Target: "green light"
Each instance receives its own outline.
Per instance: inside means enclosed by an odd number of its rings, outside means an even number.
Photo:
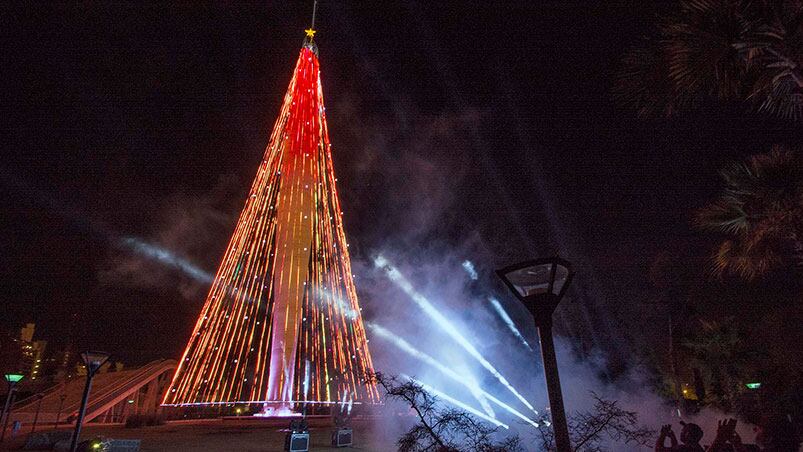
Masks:
[[[99,449],[101,448],[101,444],[99,443],[94,443],[92,446],[93,449]]]
[[[753,382],[749,383],[746,383],[745,386],[749,389],[759,389],[761,385],[761,383],[759,382]]]
[[[129,404],[133,404],[134,402],[134,400],[133,399],[129,399],[128,402]]]
[[[4,376],[6,380],[10,383],[16,383],[20,381],[24,376],[21,374],[5,374]]]

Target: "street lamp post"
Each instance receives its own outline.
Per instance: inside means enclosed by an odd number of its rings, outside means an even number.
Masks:
[[[85,365],[87,372],[87,377],[78,416],[76,422],[75,428],[72,437],[70,449],[71,452],[76,452],[80,433],[90,392],[92,379],[100,367],[108,360],[110,355],[108,353],[96,351],[88,351],[81,354],[81,357]]]
[[[59,407],[57,412],[56,419],[54,425],[54,429],[57,429],[62,411],[64,402],[66,398],[66,394],[62,393],[59,397],[60,402],[59,403]]]
[[[3,418],[2,431],[0,434],[0,442],[4,441],[4,438],[10,416],[10,409],[17,383],[23,378],[23,374],[5,374],[4,377],[8,384],[8,392],[5,403],[1,418]]]
[[[546,380],[556,448],[558,452],[571,452],[571,446],[564,406],[552,334],[552,315],[570,284],[573,274],[569,262],[555,257],[524,262],[506,267],[497,271],[498,275],[513,293],[525,306],[533,317],[539,333],[544,372]]]
[[[35,432],[41,407],[42,400],[44,396],[41,392],[36,395],[38,401],[34,419],[31,431],[31,434]]]

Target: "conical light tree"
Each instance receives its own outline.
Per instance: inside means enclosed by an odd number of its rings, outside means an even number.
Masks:
[[[333,166],[322,93],[317,46],[311,41],[315,31],[310,29],[297,61],[282,107],[244,207],[172,382],[165,396],[164,405],[204,405],[240,402],[261,403],[270,411],[300,403],[373,402],[379,400],[376,386],[364,383],[364,377],[373,368],[354,284]]]

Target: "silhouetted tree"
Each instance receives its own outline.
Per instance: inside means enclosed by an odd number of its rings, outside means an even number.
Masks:
[[[803,117],[803,0],[752,1],[742,0],[682,0],[677,3],[677,7],[662,15],[653,36],[643,40],[624,55],[622,67],[616,76],[614,94],[622,104],[635,109],[640,116],[669,115],[699,104],[706,99],[748,102],[756,108],[782,117],[799,119]]]
[[[438,399],[430,394],[420,385],[411,380],[376,373],[368,377],[384,389],[387,399],[400,401],[408,405],[418,418],[418,422],[398,439],[397,443],[399,452],[459,452],[463,451],[492,452],[513,452],[522,450],[518,437],[510,437],[500,442],[495,442],[494,437],[498,430],[478,420],[462,410],[442,407]]]
[[[769,153],[754,156],[743,163],[738,163],[722,171],[725,187],[722,197],[697,212],[696,223],[698,227],[718,232],[725,236],[714,257],[714,270],[719,275],[732,273],[749,280],[762,276],[775,269],[797,267],[803,264],[803,158],[791,151],[777,147]]]
[[[741,387],[745,377],[749,377],[750,362],[748,358],[751,352],[744,349],[743,338],[744,334],[739,332],[733,317],[729,317],[720,321],[700,320],[700,327],[695,335],[684,341],[683,345],[693,352],[697,364],[707,376],[711,390],[710,398],[721,408],[729,412],[734,409],[737,397],[742,392]]]
[[[600,452],[608,450],[612,443],[636,444],[647,446],[653,443],[656,431],[639,425],[637,413],[625,410],[618,406],[618,401],[606,400],[595,393],[591,392],[595,402],[593,410],[576,412],[569,417],[569,427],[572,444],[572,450],[576,452]],[[544,416],[539,421],[538,430],[541,448],[545,451],[555,451],[554,436],[548,417]]]

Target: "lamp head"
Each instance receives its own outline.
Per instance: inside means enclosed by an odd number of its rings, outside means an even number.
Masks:
[[[9,384],[13,386],[24,378],[24,375],[20,374],[5,374],[4,377]]]
[[[80,354],[83,362],[86,366],[89,373],[93,373],[99,369],[109,358],[110,354],[105,352],[99,351],[87,351]]]
[[[558,257],[552,257],[523,262],[497,270],[497,274],[511,291],[528,309],[535,316],[537,321],[544,321],[550,319],[553,312],[569,287],[573,274],[570,263]]]

